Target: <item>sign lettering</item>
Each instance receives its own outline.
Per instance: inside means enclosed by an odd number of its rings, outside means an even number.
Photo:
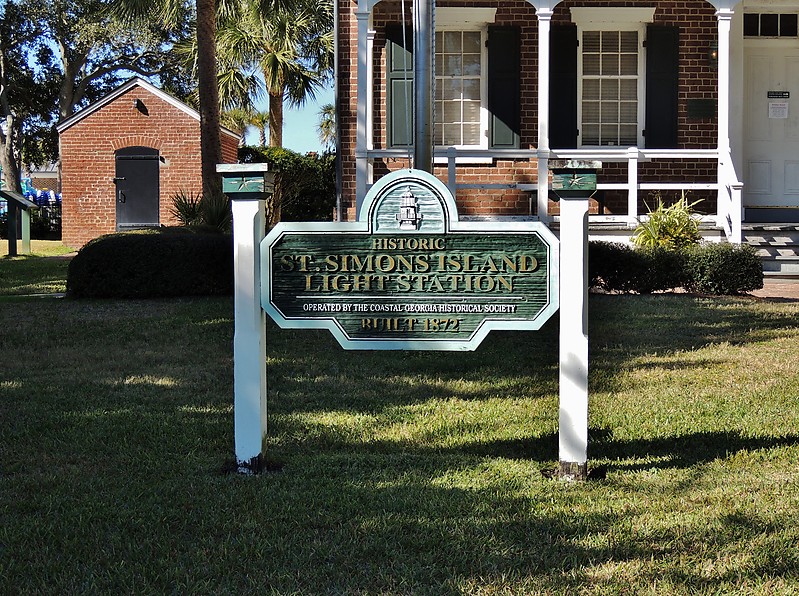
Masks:
[[[328,328],[345,348],[382,349],[474,349],[490,329],[538,329],[557,308],[557,241],[546,228],[536,223],[458,223],[453,198],[438,180],[423,173],[405,171],[384,177],[369,196],[362,211],[365,221],[349,224],[279,224],[262,243],[262,262],[266,273],[262,281],[262,306],[281,326]]]

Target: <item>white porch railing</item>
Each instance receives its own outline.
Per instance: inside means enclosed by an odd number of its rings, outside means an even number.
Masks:
[[[742,194],[743,183],[738,180],[730,153],[719,154],[718,169],[718,196],[717,225],[723,229],[729,241],[739,245],[742,241],[742,231],[741,224],[743,217]]]
[[[619,215],[591,215],[591,222],[626,224],[632,230],[639,222],[638,199],[640,192],[663,190],[710,191],[717,195],[717,214],[703,216],[702,220],[722,228],[729,242],[740,243],[742,211],[741,192],[743,184],[738,180],[729,152],[720,152],[715,149],[649,149],[612,147],[602,148],[539,151],[534,149],[468,150],[452,148],[435,150],[435,164],[447,166],[447,186],[455,197],[458,189],[514,189],[530,193],[530,216],[533,212],[533,202],[538,194],[538,183],[461,183],[457,181],[458,162],[475,163],[489,163],[493,160],[538,160],[538,172],[546,172],[548,160],[555,159],[598,160],[604,163],[627,164],[627,182],[598,183],[597,189],[627,191],[627,213]],[[639,165],[656,160],[686,160],[715,160],[718,166],[716,179],[700,182],[639,182]],[[410,161],[407,149],[373,149],[366,152],[356,159],[358,183],[358,208],[368,187],[374,182],[372,175],[374,160]],[[538,200],[538,220],[549,221],[557,219],[546,213],[546,200]]]

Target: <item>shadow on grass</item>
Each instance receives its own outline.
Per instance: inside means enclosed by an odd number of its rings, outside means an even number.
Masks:
[[[716,431],[697,432],[679,436],[625,440],[613,439],[611,430],[591,428],[589,432],[589,464],[593,461],[601,462],[611,470],[632,471],[655,469],[684,469],[722,459],[726,459],[742,453],[799,446],[799,433],[776,437],[749,437],[736,432]],[[312,449],[316,451],[383,454],[390,453],[429,457],[440,455],[461,455],[514,460],[528,460],[543,465],[558,460],[558,434],[554,432],[524,438],[481,441],[477,440],[450,447],[435,445],[428,446],[403,441],[383,440],[360,442],[333,428],[310,428],[305,424],[280,419],[274,426],[276,432],[284,436],[314,436]]]
[[[613,433],[605,429],[589,429],[589,461],[610,461],[607,468],[622,471],[635,471],[645,469],[689,468],[693,466],[731,457],[739,453],[799,446],[799,434],[777,437],[749,437],[733,432],[699,432],[677,437],[668,437],[622,441],[611,438]],[[558,434],[552,433],[528,439],[473,443],[457,450],[466,453],[486,457],[499,457],[511,459],[527,459],[544,462],[557,459]]]
[[[693,466],[731,457],[739,453],[749,453],[755,451],[776,449],[799,446],[799,435],[793,434],[776,437],[752,437],[729,431],[711,431],[691,433],[682,436],[639,439],[620,441],[612,438],[612,433],[604,429],[591,429],[589,438],[590,444],[589,458],[611,460],[610,469],[633,471],[644,469],[689,468]],[[653,462],[636,463],[641,460],[655,459]]]
[[[328,567],[342,569],[340,590],[369,586],[369,591],[395,590],[404,585],[404,592],[435,586],[435,593],[471,593],[470,587],[492,585],[500,593],[503,586],[513,586],[507,593],[584,593],[586,586],[594,586],[599,593],[636,593],[657,584],[663,593],[700,591],[724,592],[748,578],[756,583],[768,578],[790,577],[797,569],[797,556],[790,553],[791,516],[787,513],[771,515],[741,512],[709,514],[702,524],[678,523],[664,515],[661,523],[652,523],[649,503],[630,503],[616,510],[591,506],[593,500],[614,502],[618,495],[611,486],[601,494],[572,491],[573,505],[569,507],[569,495],[557,491],[516,497],[496,484],[470,490],[431,484],[426,470],[404,471],[389,461],[383,469],[372,472],[381,479],[365,487],[360,473],[341,461],[331,462],[330,474],[350,482],[331,482],[338,490],[336,500],[317,509],[314,537],[350,524],[345,519],[355,520],[357,525],[352,531],[361,541],[346,536],[333,547],[314,540],[313,569]],[[312,574],[299,580],[301,589],[316,588]],[[727,553],[747,553],[734,566],[724,559]],[[654,488],[643,484],[638,488],[643,495]],[[547,506],[550,497],[559,503],[555,510]]]
[[[706,298],[686,295],[627,296],[592,295],[590,300],[589,331],[592,370],[610,374],[642,356],[675,354],[721,343],[741,345],[799,333],[799,313],[784,305],[768,304],[749,298]],[[529,376],[537,382],[558,372],[558,320],[556,315],[537,332],[492,332],[475,352],[379,352],[343,351],[328,332],[281,330],[270,323],[269,348],[272,359],[270,374],[273,378],[302,380],[310,377],[379,383],[380,379],[411,373],[421,378],[483,380]],[[677,370],[684,366],[699,367],[717,361],[658,362],[657,366]]]
[[[590,324],[589,335],[593,356],[600,362],[605,360],[606,355],[614,359],[620,356],[632,357],[654,353],[670,353],[701,348],[712,344],[725,343],[739,345],[771,339],[788,329],[796,330],[799,312],[779,304],[768,304],[752,298],[707,297],[673,294],[645,297],[595,295],[591,297],[589,317]]]
[[[454,446],[446,442],[460,439],[456,420],[429,446],[417,439],[365,440],[357,434],[362,414],[349,434],[302,414],[341,410],[385,414],[376,424],[389,423],[392,408],[451,397],[466,401],[493,397],[552,400],[557,393],[557,325],[551,322],[541,333],[492,334],[476,352],[463,354],[342,352],[327,334],[270,330],[270,432],[287,464],[283,473],[257,479],[222,476],[211,471],[232,448],[231,306],[227,300],[15,304],[0,316],[16,322],[0,340],[9,353],[23,344],[37,358],[38,367],[21,359],[4,369],[0,390],[6,417],[0,417],[3,442],[2,476],[8,524],[2,547],[15,554],[3,570],[8,584],[24,592],[76,593],[91,585],[101,592],[167,592],[184,585],[187,592],[278,593],[506,593],[651,592],[653,585],[686,593],[735,591],[743,582],[765,591],[797,576],[796,524],[787,499],[777,508],[741,497],[719,511],[695,505],[713,497],[698,487],[686,488],[687,504],[675,503],[659,479],[646,478],[573,487],[542,481],[533,467],[557,459],[557,438],[548,419],[534,417],[519,439],[472,438]],[[626,297],[596,303],[593,339],[608,372],[653,349],[675,351],[722,341],[754,341],[761,329],[775,333],[796,319],[742,302],[707,303],[680,297],[670,312],[654,299],[637,299],[637,313],[625,310]],[[620,441],[605,427],[590,429],[590,460],[607,462],[611,470],[686,468],[747,452],[796,447],[799,435],[752,437],[722,430]],[[692,327],[681,340],[680,326]]]

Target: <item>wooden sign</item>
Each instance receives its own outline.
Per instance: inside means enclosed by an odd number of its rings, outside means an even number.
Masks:
[[[261,242],[261,305],[282,328],[327,328],[345,349],[474,350],[491,329],[536,330],[558,309],[558,241],[547,227],[537,222],[460,222],[454,200],[446,187],[432,175],[414,170],[403,170],[384,177],[368,193],[357,223],[280,223]]]

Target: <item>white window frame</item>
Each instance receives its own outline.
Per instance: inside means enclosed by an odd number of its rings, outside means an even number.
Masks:
[[[587,31],[638,31],[638,37],[637,124],[637,147],[644,146],[643,132],[645,124],[645,115],[646,63],[644,49],[644,44],[646,33],[646,26],[653,21],[655,8],[575,8],[570,9],[572,21],[577,27],[577,33],[579,41],[577,67],[577,120],[580,131],[577,147],[600,147],[600,145],[584,145],[582,141],[583,137],[582,125],[583,121],[582,109],[583,83],[583,60],[582,56],[583,40],[583,33]]]
[[[481,63],[480,86],[481,99],[480,112],[480,143],[476,145],[454,145],[459,149],[476,149],[487,150],[489,133],[489,115],[487,103],[488,87],[488,56],[487,45],[488,25],[495,22],[496,8],[470,8],[443,7],[435,9],[435,21],[436,33],[447,31],[477,31],[481,33]],[[462,158],[456,158],[456,163],[491,163],[491,158]],[[444,157],[435,158],[435,163],[444,163],[448,160]],[[435,149],[445,149],[449,146],[435,144]],[[437,78],[434,72],[434,80]],[[434,122],[436,115],[434,110]]]

